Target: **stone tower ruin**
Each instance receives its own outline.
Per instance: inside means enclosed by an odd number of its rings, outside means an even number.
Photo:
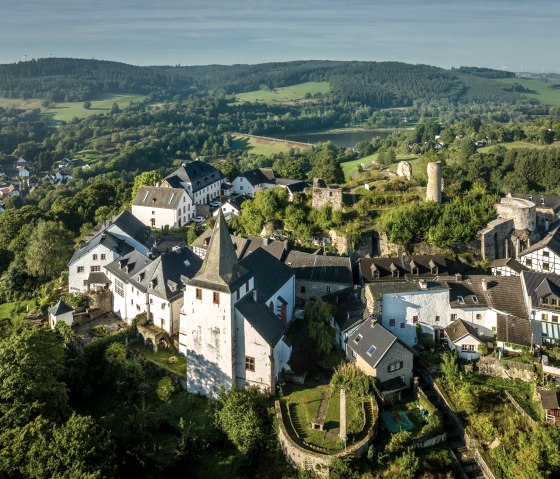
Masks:
[[[427,182],[426,200],[441,203],[442,193],[442,165],[440,161],[436,162],[432,162],[428,163],[427,168],[428,184]]]

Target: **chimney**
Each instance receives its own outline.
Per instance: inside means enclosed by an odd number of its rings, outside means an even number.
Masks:
[[[256,302],[257,302],[257,291],[255,288],[252,293],[253,293],[253,301]]]
[[[270,242],[270,238],[268,237],[263,237],[262,242],[263,242],[263,246],[268,246]]]
[[[482,278],[484,279],[481,279],[482,290],[485,291],[489,290],[488,289],[488,285],[486,279]]]
[[[461,273],[457,273],[455,276],[455,280],[459,282],[461,282],[463,280],[462,275]]]

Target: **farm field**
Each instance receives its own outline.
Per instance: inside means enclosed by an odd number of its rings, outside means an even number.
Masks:
[[[236,103],[252,103],[256,102],[267,103],[279,103],[294,102],[304,100],[306,94],[313,95],[317,93],[328,93],[330,90],[330,84],[327,82],[307,82],[286,87],[283,87],[272,90],[260,90],[236,94]]]
[[[269,156],[278,153],[284,153],[294,148],[301,149],[309,148],[311,146],[306,144],[271,138],[248,135],[238,134],[233,136],[233,148],[239,150],[249,153],[251,155],[258,155]]]
[[[560,88],[551,88],[551,84],[538,80],[518,78],[506,78],[497,80],[503,83],[512,84],[516,83],[533,91],[530,93],[521,93],[531,99],[535,99],[544,104],[553,106],[560,107]]]
[[[18,99],[0,98],[0,107],[13,107],[30,110],[31,109],[40,108],[43,114],[52,119],[54,123],[58,124],[63,121],[69,122],[75,117],[80,119],[97,114],[104,114],[110,112],[113,103],[117,103],[120,109],[127,107],[131,101],[139,102],[144,100],[146,97],[142,95],[124,94],[105,94],[97,96],[97,99],[91,100],[91,108],[88,110],[83,107],[84,102],[55,102],[52,107],[44,107],[41,99],[24,100]]]

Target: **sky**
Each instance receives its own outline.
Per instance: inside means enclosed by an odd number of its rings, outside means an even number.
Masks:
[[[255,63],[309,59],[393,61],[430,64],[447,68],[464,65],[533,72],[560,72],[560,0],[272,0],[0,0],[0,63],[12,63],[26,59],[52,56],[106,59],[141,65],[185,65]]]

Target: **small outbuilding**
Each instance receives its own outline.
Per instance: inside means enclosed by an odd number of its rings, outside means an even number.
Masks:
[[[70,326],[72,326],[73,322],[73,315],[74,309],[68,305],[62,300],[58,300],[60,301],[48,310],[49,316],[49,327],[54,328],[59,321],[64,322]]]

